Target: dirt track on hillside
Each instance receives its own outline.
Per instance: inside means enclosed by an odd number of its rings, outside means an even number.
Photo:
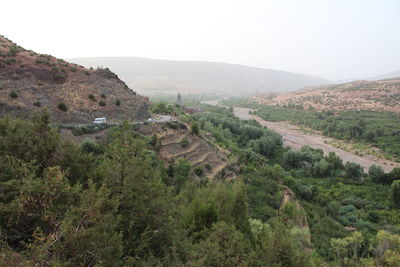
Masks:
[[[259,117],[258,116],[249,114],[250,108],[234,108],[234,114],[239,118],[247,120],[250,119],[254,119],[267,128],[274,130],[282,136],[284,146],[286,146],[299,151],[303,146],[307,145],[313,148],[322,149],[326,155],[330,152],[334,152],[345,162],[354,162],[360,164],[366,172],[369,167],[375,164],[382,166],[385,172],[390,172],[395,167],[400,167],[400,163],[377,158],[371,155],[365,156],[359,156],[351,152],[340,149],[326,143],[327,142],[334,139],[325,137],[317,134],[307,134],[301,131],[299,127],[282,122],[276,122],[266,121]]]

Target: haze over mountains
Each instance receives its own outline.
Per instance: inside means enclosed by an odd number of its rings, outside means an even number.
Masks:
[[[365,79],[368,80],[373,81],[386,79],[390,79],[400,77],[400,69],[394,71],[387,73],[386,73],[379,75],[367,78]]]
[[[196,93],[242,95],[249,95],[258,92],[272,92],[292,91],[306,87],[325,84],[330,82],[323,78],[304,74],[245,66],[225,63],[194,61],[183,61],[161,60],[133,57],[97,57],[95,58],[79,58],[71,59],[71,61],[88,67],[107,67],[117,74],[134,90],[142,93],[148,95],[159,93]]]

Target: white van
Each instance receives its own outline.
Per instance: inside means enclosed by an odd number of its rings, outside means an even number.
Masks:
[[[95,118],[95,121],[94,119],[93,124],[105,124],[107,122],[106,119],[107,118]]]

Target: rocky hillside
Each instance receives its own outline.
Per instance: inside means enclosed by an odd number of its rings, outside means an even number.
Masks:
[[[57,122],[68,123],[86,123],[92,121],[96,117],[106,117],[112,121],[124,119],[133,119],[140,120],[148,117],[148,103],[145,97],[138,95],[127,86],[118,76],[107,69],[88,69],[78,65],[67,62],[49,55],[39,54],[25,49],[0,35],[0,116],[7,114],[12,114],[17,116],[28,117],[36,111],[44,107],[48,108],[52,115],[52,119]]]
[[[400,78],[375,81],[358,81],[337,85],[329,85],[296,92],[276,95],[268,94],[258,94],[253,98],[259,104],[303,107],[305,109],[328,110],[373,110],[400,113]]]

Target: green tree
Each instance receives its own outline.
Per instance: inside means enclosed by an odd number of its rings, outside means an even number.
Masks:
[[[400,180],[400,168],[398,167],[394,168],[389,174],[388,172],[386,180],[388,182],[391,182],[395,180]]]
[[[18,241],[28,241],[32,236],[38,227],[44,234],[48,235],[57,231],[59,225],[59,221],[63,218],[64,213],[73,205],[76,203],[77,189],[70,187],[67,180],[59,167],[50,167],[45,170],[43,178],[39,178],[31,175],[23,179],[19,196],[14,199],[8,206],[6,211],[8,223],[7,224],[11,234],[18,236]]]
[[[124,254],[134,257],[145,258],[151,255],[162,257],[171,243],[173,234],[171,227],[169,216],[171,212],[171,202],[169,192],[161,180],[161,175],[149,153],[145,143],[142,139],[135,137],[127,122],[124,122],[122,129],[117,130],[113,135],[113,138],[106,151],[106,158],[103,163],[102,170],[106,176],[105,179],[106,183],[114,193],[120,200],[119,211],[121,215],[121,223],[119,227],[123,234]]]
[[[345,175],[349,178],[351,178],[357,180],[361,180],[363,177],[364,173],[362,168],[359,164],[351,162],[347,162],[345,165]]]
[[[376,257],[376,261],[379,266],[383,266],[394,267],[398,266],[400,259],[400,236],[396,234],[393,234],[389,232],[384,230],[379,230],[374,241],[374,253]]]
[[[385,178],[385,174],[381,166],[373,165],[369,168],[369,169],[368,173],[372,181],[376,183],[384,183]]]
[[[390,197],[393,205],[398,209],[400,209],[400,180],[395,180],[397,181],[393,181],[391,185]]]
[[[58,256],[70,264],[76,266],[100,265],[105,266],[114,266],[119,260],[122,255],[122,241],[121,234],[117,231],[119,224],[120,216],[117,215],[119,204],[117,197],[112,197],[110,190],[103,186],[97,189],[95,184],[89,182],[89,188],[81,193],[81,197],[80,204],[68,210],[61,224],[61,230],[60,235],[62,239],[57,245]]]
[[[60,141],[59,135],[55,129],[50,127],[50,117],[47,110],[43,110],[33,115],[32,121],[28,121],[6,117],[0,120],[0,136],[1,140],[0,145],[0,156],[11,156],[19,159],[24,162],[33,162],[38,168],[38,174],[40,175],[43,170],[50,165],[50,163]]]
[[[216,203],[217,201],[219,219],[224,221],[235,226],[238,230],[247,235],[250,235],[249,213],[247,201],[246,189],[244,184],[240,180],[233,185],[233,188],[229,188],[225,185],[218,187],[216,193]]]
[[[219,222],[214,224],[211,230],[207,233],[207,238],[195,245],[190,254],[190,259],[186,266],[211,266],[220,267],[243,266],[248,266],[251,264],[253,255],[251,251],[251,247],[249,242],[241,232],[237,231],[234,227],[223,222]]]
[[[332,167],[333,170],[336,170],[343,169],[343,164],[342,159],[338,156],[337,156],[335,152],[329,152],[328,157],[325,158],[325,160],[329,162],[329,163]]]
[[[61,102],[60,104],[59,102],[58,109],[60,109],[60,110],[65,112],[69,109],[68,108],[65,103]]]
[[[331,245],[336,254],[337,259],[340,266],[343,266],[343,260],[347,258],[357,261],[359,259],[362,246],[364,239],[364,238],[361,232],[356,231],[349,236],[348,236],[342,239],[331,239]]]
[[[195,135],[199,135],[199,128],[197,123],[193,123],[192,126],[192,131]]]
[[[296,246],[296,242],[292,238],[286,226],[281,219],[278,218],[272,221],[273,233],[270,246],[270,250],[268,252],[268,261],[270,267],[275,265],[280,266],[307,266],[309,261],[309,257],[307,253],[303,250]]]
[[[177,193],[179,192],[190,177],[191,164],[188,160],[183,158],[180,158],[172,164],[170,164],[167,173],[168,175],[166,179],[165,178],[165,183],[170,186],[175,186],[176,192]]]

